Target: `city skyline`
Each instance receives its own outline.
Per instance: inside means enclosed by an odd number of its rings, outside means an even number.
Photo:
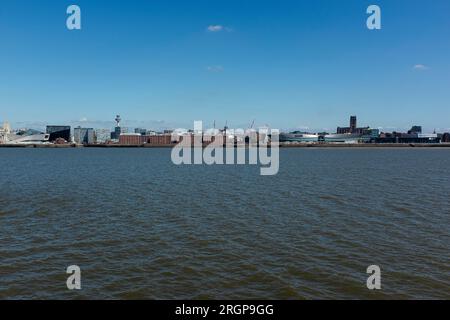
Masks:
[[[202,144],[210,142],[210,135],[231,137],[234,143],[245,141],[251,137],[253,132],[263,137],[269,132],[273,133],[270,139],[274,138],[278,142],[285,144],[298,143],[314,144],[321,143],[332,144],[336,143],[355,144],[423,144],[428,145],[446,143],[450,142],[450,133],[435,130],[431,133],[424,132],[422,125],[413,125],[407,132],[397,131],[389,131],[371,127],[358,125],[357,115],[350,115],[349,126],[338,126],[335,131],[329,130],[313,131],[297,130],[288,132],[274,128],[255,126],[255,120],[246,128],[232,128],[226,123],[222,128],[214,122],[213,127],[204,126],[203,121],[195,121],[193,127],[163,129],[159,130],[149,129],[143,126],[133,128],[122,125],[122,118],[119,114],[114,118],[115,126],[112,130],[87,126],[53,125],[46,125],[45,133],[32,129],[15,129],[6,121],[0,129],[0,144],[13,145],[67,145],[71,143],[75,145],[88,145],[92,146],[102,144],[121,146],[171,146],[181,137],[200,134],[202,138]]]
[[[76,127],[108,130],[113,129],[116,125],[114,118],[110,117],[111,120],[90,120],[86,118],[77,120],[65,121],[55,121],[51,122],[47,121],[36,122],[30,121],[11,122],[0,117],[0,125],[5,122],[9,123],[12,129],[31,129],[44,131],[48,125],[67,125],[76,128]],[[167,121],[156,121],[142,119],[140,120],[130,120],[125,118],[121,123],[121,127],[128,129],[143,128],[156,131],[160,131],[183,128],[186,129],[193,129],[193,123],[179,123]],[[363,127],[369,127],[374,129],[378,129],[383,132],[407,132],[413,126],[419,125],[423,128],[424,132],[432,133],[433,132],[439,132],[443,133],[450,132],[450,128],[428,127],[421,125],[421,123],[411,123],[406,127],[393,126],[389,127],[375,126],[370,125],[370,120],[362,119],[361,123]],[[227,120],[216,120],[210,123],[197,119],[203,122],[206,128],[222,128],[226,125],[229,127],[246,129],[253,125],[254,128],[263,127],[269,127],[274,128],[268,123],[256,121],[258,119],[251,119],[247,122],[241,121],[238,123],[233,123]],[[311,132],[336,132],[338,128],[347,125],[348,121],[348,115],[344,115],[341,120],[333,126],[325,128],[313,128],[301,126],[295,127],[276,128],[284,132],[296,131]]]
[[[38,4],[21,1],[4,1],[0,9],[1,38],[6,50],[0,51],[0,121],[8,120],[13,126],[35,127],[40,124],[63,124],[110,128],[115,124],[110,117],[118,113],[124,115],[124,125],[130,121],[130,127],[166,128],[187,127],[197,120],[222,125],[227,121],[235,127],[246,127],[255,119],[258,124],[288,130],[299,129],[311,131],[334,130],[337,125],[345,125],[347,114],[357,114],[364,125],[391,131],[408,129],[413,125],[422,125],[426,131],[449,131],[450,71],[449,52],[450,23],[447,18],[450,7],[448,1],[374,1],[382,9],[382,30],[368,30],[365,25],[368,2],[355,0],[342,3],[331,1],[300,2],[296,1],[264,1],[256,3],[238,1],[216,2],[197,1],[187,4],[180,1],[157,2],[133,1],[128,6],[116,0],[105,4],[76,0],[82,11],[83,30],[69,31],[65,28],[67,1],[56,2],[45,0]]]
[[[156,132],[161,132],[173,130],[194,130],[194,124],[188,124],[184,126],[177,126],[172,123],[161,121],[131,120],[123,120],[120,115],[116,115],[116,119],[109,121],[93,121],[86,119],[81,119],[77,121],[61,122],[40,122],[36,123],[30,122],[20,122],[12,125],[9,121],[0,119],[0,125],[7,126],[14,131],[27,129],[44,131],[50,126],[67,126],[73,129],[77,128],[101,130],[115,130],[118,126],[122,128],[122,133],[130,133],[137,129]],[[380,132],[390,133],[395,132],[408,132],[411,128],[420,127],[422,132],[427,133],[450,133],[450,128],[436,128],[430,129],[423,126],[419,123],[404,128],[372,126],[363,121],[361,126],[357,115],[350,115],[350,126],[342,126],[343,122],[337,124],[332,128],[315,128],[301,127],[285,129],[287,128],[274,128],[267,124],[258,123],[255,118],[251,123],[243,123],[240,125],[234,125],[227,120],[222,123],[217,121],[209,124],[201,120],[195,120],[202,122],[204,130],[215,128],[220,129],[224,128],[248,130],[246,129],[270,128],[279,130],[285,133],[291,132],[320,133],[326,132],[331,133],[347,133],[348,130],[352,131],[356,129],[376,129]],[[118,125],[118,118],[121,125]]]

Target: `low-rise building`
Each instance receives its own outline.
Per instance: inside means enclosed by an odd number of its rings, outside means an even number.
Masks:
[[[147,131],[146,129],[142,128],[135,128],[134,133],[144,135],[146,135]]]
[[[375,139],[375,143],[408,143],[412,144],[416,143],[420,144],[435,143],[441,143],[441,138],[436,134],[426,134],[408,133],[404,133],[394,132],[392,133],[385,133],[381,134],[379,138]]]
[[[70,126],[62,125],[48,125],[46,128],[46,133],[49,134],[49,140],[50,142],[54,142],[58,139],[63,139],[67,142],[71,142],[71,128]]]
[[[168,145],[172,144],[172,135],[168,134],[156,135],[144,135],[136,133],[128,133],[130,134],[125,133],[120,135],[119,140],[119,144],[124,145],[141,145],[145,144],[154,145]]]
[[[450,143],[450,133],[444,133],[442,136],[442,142],[446,143]]]

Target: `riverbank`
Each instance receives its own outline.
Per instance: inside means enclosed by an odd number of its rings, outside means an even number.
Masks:
[[[355,148],[353,149],[362,148],[450,148],[450,143],[430,144],[403,144],[399,143],[389,144],[368,144],[370,143],[364,144],[350,144],[328,143],[322,143],[318,144],[281,144],[280,147],[283,148]]]
[[[280,144],[280,148],[350,148],[354,149],[363,148],[450,148],[450,143],[430,144],[399,144],[401,143],[393,144],[350,144],[328,143],[318,143],[314,144]],[[153,144],[131,145],[111,144],[95,144],[87,145],[65,144],[26,144],[22,145],[18,144],[0,144],[0,148],[61,148],[65,149],[70,148],[173,148],[176,144],[155,145]]]

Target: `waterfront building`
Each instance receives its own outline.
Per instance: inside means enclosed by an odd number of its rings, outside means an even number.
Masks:
[[[135,128],[134,133],[144,135],[146,135],[147,131],[146,129],[140,128]]]
[[[97,143],[105,143],[110,140],[111,140],[111,130],[109,129],[95,129],[95,131],[96,139]]]
[[[15,132],[11,132],[5,135],[4,139],[4,143],[9,144],[15,144],[19,145],[30,144],[44,144],[49,142],[50,135],[36,130],[30,129],[22,129],[24,130],[19,130]]]
[[[370,137],[371,139],[375,139],[379,137],[380,133],[380,130],[378,129],[368,129],[368,131],[364,134]]]
[[[354,133],[356,131],[357,125],[357,117],[355,116],[351,116],[350,119],[350,133]]]
[[[144,137],[142,134],[138,133],[122,133],[119,137],[119,144],[126,145],[140,145],[144,143],[143,138]]]
[[[355,134],[349,133],[345,133],[343,134],[331,134],[323,136],[320,140],[329,143],[346,143],[350,144],[362,142],[363,138],[361,134],[353,133]]]
[[[115,127],[113,133],[112,131],[110,136],[111,140],[118,140],[121,134],[122,134],[122,130],[120,126],[116,126],[118,127]]]
[[[124,133],[119,136],[119,144],[124,145],[141,145],[145,144],[154,145],[169,145],[173,143],[172,135],[168,134],[148,135],[143,135],[135,133]]]
[[[116,123],[116,127],[115,127],[113,132],[111,132],[111,140],[115,140],[115,141],[119,140],[119,138],[122,132],[122,130],[120,126],[121,119],[120,115],[116,115],[115,121]]]
[[[336,131],[337,134],[356,134],[363,135],[365,131],[371,129],[368,127],[362,127],[358,128],[357,125],[357,117],[355,116],[351,116],[350,119],[350,126],[348,127],[338,127]]]
[[[281,142],[300,143],[311,143],[318,142],[319,140],[319,135],[317,134],[313,134],[297,131],[293,131],[295,132],[287,133],[281,133],[279,137],[279,141]]]
[[[78,144],[92,144],[96,143],[96,136],[95,132],[93,128],[84,128],[78,127],[74,129],[74,142]]]
[[[414,144],[412,143],[425,144],[435,144],[441,142],[441,137],[434,133],[430,134],[406,133],[394,132],[392,133],[383,133],[374,141],[377,143],[407,143]]]
[[[70,126],[60,125],[50,125],[46,127],[46,133],[49,134],[49,141],[52,142],[56,141],[58,139],[63,139],[67,142],[71,142],[71,128]]]
[[[421,134],[422,132],[422,127],[420,126],[413,126],[408,132],[408,134]]]

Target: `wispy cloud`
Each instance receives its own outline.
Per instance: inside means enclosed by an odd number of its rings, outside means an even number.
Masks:
[[[215,66],[209,66],[205,69],[208,71],[211,72],[220,72],[224,71],[224,70],[223,66],[217,65]]]
[[[429,67],[423,64],[417,64],[413,66],[413,70],[422,71],[430,70],[429,69]]]
[[[224,30],[224,27],[221,25],[211,25],[207,27],[207,31],[212,32],[219,32]]]
[[[221,25],[209,25],[206,30],[209,32],[215,33],[224,31],[225,32],[232,32],[233,30],[232,28]]]

